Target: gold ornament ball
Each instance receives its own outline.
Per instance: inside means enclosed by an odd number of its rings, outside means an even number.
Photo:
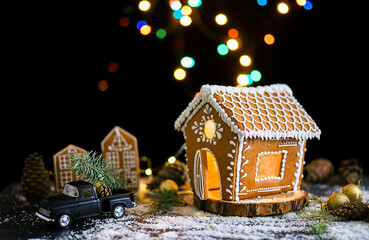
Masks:
[[[179,188],[177,184],[172,180],[168,179],[164,181],[160,184],[160,185],[159,189],[163,191],[165,188],[167,191],[171,191],[178,192]]]
[[[343,193],[333,193],[329,198],[327,203],[328,207],[328,209],[332,211],[341,207],[343,204],[348,203],[350,202],[349,198]]]
[[[342,193],[343,193],[349,198],[350,202],[358,201],[362,201],[363,199],[361,188],[357,185],[353,184],[348,184],[343,188]]]

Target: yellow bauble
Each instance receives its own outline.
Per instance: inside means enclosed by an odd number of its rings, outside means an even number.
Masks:
[[[329,198],[327,203],[328,207],[329,210],[332,211],[341,207],[343,204],[348,203],[350,202],[349,198],[343,193],[333,193]]]
[[[164,181],[160,184],[160,185],[159,189],[163,191],[163,189],[167,189],[165,190],[170,191],[178,192],[179,188],[177,184],[172,180],[168,179]]]
[[[348,197],[351,202],[358,201],[362,201],[363,197],[362,198],[362,193],[361,189],[358,185],[352,184],[348,184],[343,188],[342,193],[343,193]]]

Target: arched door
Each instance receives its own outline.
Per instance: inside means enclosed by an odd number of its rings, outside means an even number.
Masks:
[[[193,176],[194,182],[195,194],[202,200],[204,200],[204,186],[202,168],[202,163],[201,150],[197,150],[195,155],[194,162],[194,169],[193,174],[194,172],[194,178]]]
[[[217,162],[215,157],[212,152],[207,149],[201,149],[196,151],[194,162],[194,186],[196,195],[202,200],[207,199],[211,196],[213,198],[221,198],[221,191],[220,176]]]

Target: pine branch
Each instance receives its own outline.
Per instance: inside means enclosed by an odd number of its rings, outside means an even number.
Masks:
[[[69,166],[72,171],[82,179],[83,179],[94,184],[100,183],[105,185],[113,189],[118,189],[124,187],[126,183],[116,167],[113,166],[111,162],[102,160],[102,153],[96,157],[97,153],[93,151],[88,152],[84,152],[80,153],[74,152],[70,154],[69,158],[71,162]]]
[[[160,210],[166,211],[170,210],[174,206],[186,206],[187,204],[184,200],[184,199],[179,196],[176,191],[169,191],[164,188],[163,190],[155,190],[153,191],[154,195],[153,200],[150,205],[150,208],[155,211]]]

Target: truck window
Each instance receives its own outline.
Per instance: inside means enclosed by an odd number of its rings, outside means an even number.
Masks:
[[[78,197],[78,192],[77,188],[71,185],[67,184],[66,183],[63,193],[64,194],[71,197]]]
[[[93,196],[93,193],[92,188],[85,188],[82,190],[82,194],[84,197],[88,197]]]

